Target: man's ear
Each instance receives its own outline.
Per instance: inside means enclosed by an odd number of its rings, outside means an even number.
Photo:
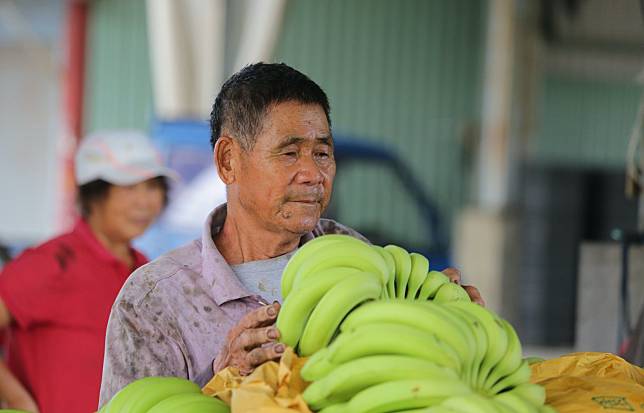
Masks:
[[[239,153],[240,147],[234,139],[226,135],[222,135],[217,140],[214,150],[214,161],[220,179],[227,185],[233,184],[235,181],[237,168],[236,168],[239,158]]]

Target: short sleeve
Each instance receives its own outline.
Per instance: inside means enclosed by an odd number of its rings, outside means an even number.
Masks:
[[[28,249],[15,259],[7,264],[0,273],[0,297],[8,309],[14,321],[21,327],[26,328],[34,324],[52,320],[60,310],[60,301],[61,293],[64,288],[62,269],[59,262],[54,255],[39,249]]]

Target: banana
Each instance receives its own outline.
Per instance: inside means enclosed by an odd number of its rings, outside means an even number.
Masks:
[[[131,413],[146,412],[150,408],[160,401],[174,395],[187,393],[200,394],[200,388],[194,383],[188,380],[174,377],[147,377],[134,381],[119,391],[105,407],[105,413]]]
[[[440,366],[434,363],[412,357],[393,355],[379,355],[355,359],[346,363],[339,365],[324,378],[313,383],[303,392],[303,399],[314,409],[319,409],[331,404],[348,401],[356,394],[365,389],[378,384],[395,380],[412,379],[449,379],[458,380],[458,376],[454,371]]]
[[[386,286],[387,298],[395,298],[395,280],[396,266],[395,261],[391,253],[380,246],[374,245],[374,249],[380,253],[387,265],[389,275]]]
[[[433,299],[439,287],[442,285],[450,282],[449,278],[441,272],[437,271],[430,271],[427,276],[424,282],[418,295],[418,300],[422,300]]]
[[[280,332],[280,342],[284,343],[293,348],[296,348],[309,317],[320,300],[330,289],[349,276],[358,272],[355,268],[343,267],[337,267],[324,270],[317,273],[305,284],[300,286],[296,285],[293,290],[298,292],[290,295],[284,300],[276,322],[276,326]]]
[[[423,330],[399,323],[382,322],[382,323],[367,324],[350,331],[342,333],[331,345],[327,354],[330,363],[337,365],[362,357],[381,354],[394,354],[408,356],[432,362],[459,372],[461,368],[461,361],[457,353],[449,346],[433,334]]]
[[[521,384],[508,391],[519,396],[525,400],[536,406],[540,406],[545,404],[546,396],[545,388],[539,385],[531,383],[525,383]]]
[[[404,324],[413,327],[435,334],[438,338],[446,343],[456,351],[460,359],[466,363],[470,363],[473,355],[471,350],[475,344],[472,333],[467,330],[467,325],[441,306],[431,302],[415,302],[396,300],[390,301],[379,301],[371,302],[361,306],[350,313],[340,327],[341,331],[348,331],[363,325],[384,322]]]
[[[486,350],[477,373],[474,385],[477,389],[482,389],[487,384],[486,381],[490,372],[497,364],[503,360],[509,347],[509,343],[510,339],[506,333],[505,326],[500,318],[493,313],[481,306],[477,304],[469,302],[451,302],[446,304],[447,308],[458,309],[466,313],[480,324],[485,332]],[[510,371],[514,371],[518,366],[517,363]],[[519,362],[520,360],[520,346],[519,348]]]
[[[488,352],[488,336],[482,324],[478,319],[468,312],[459,307],[453,306],[447,306],[451,311],[460,316],[467,323],[473,334],[476,342],[476,346],[473,350],[474,356],[471,364],[467,370],[468,374],[468,382],[472,388],[478,390],[477,381],[478,383],[479,370]],[[476,305],[476,304],[467,303],[467,304]]]
[[[305,380],[310,382],[321,379],[324,376],[336,366],[330,362],[328,357],[329,347],[325,347],[316,352],[310,357],[308,359],[302,367],[300,371],[300,376]],[[342,336],[340,335],[338,339]]]
[[[442,285],[439,287],[434,297],[434,301],[440,303],[455,301],[465,301],[470,302],[471,300],[467,292],[459,285],[451,282]]]
[[[331,288],[321,299],[309,317],[299,343],[299,348],[301,356],[309,356],[328,344],[342,321],[351,310],[365,301],[377,299],[382,292],[383,286],[379,275],[367,272],[359,272],[348,277]]]
[[[304,244],[289,260],[283,271],[281,281],[281,288],[282,298],[285,299],[289,294],[298,271],[303,262],[307,260],[309,256],[313,256],[316,252],[318,250],[336,242],[352,242],[350,240],[361,241],[349,236],[337,234],[331,234],[318,237]]]
[[[527,401],[517,395],[513,394],[509,392],[505,392],[494,396],[494,400],[507,406],[509,410],[515,413],[539,413],[539,408],[533,405]]]
[[[475,393],[468,395],[450,398],[441,403],[441,406],[447,407],[452,409],[456,412],[461,413],[498,413],[499,411],[494,402],[487,398]]]
[[[297,272],[295,279],[305,276],[308,273],[314,273],[328,268],[339,267],[350,267],[367,272],[371,272],[380,276],[382,285],[385,286],[389,278],[387,264],[381,255],[370,245],[356,239],[351,242],[335,242],[317,250],[314,255],[309,255],[306,261],[302,263]]]
[[[452,409],[452,408],[441,405],[437,405],[428,408],[420,409],[414,409],[410,410],[398,411],[395,413],[461,413],[457,411]]]
[[[539,407],[539,413],[558,413],[556,409],[549,405],[544,405]]]
[[[421,254],[415,253],[410,253],[411,267],[410,277],[407,286],[406,298],[409,300],[415,300],[418,293],[428,274],[429,268],[429,260]]]
[[[448,397],[471,394],[471,390],[466,384],[458,380],[443,378],[440,379],[400,380],[387,382],[370,387],[355,395],[349,402],[346,411],[353,413],[381,413],[399,410],[427,407],[438,404]]]
[[[172,396],[161,401],[148,410],[147,413],[174,413],[178,412],[185,413],[230,413],[230,408],[224,402],[218,399],[200,394],[189,393],[191,394],[180,394]]]
[[[410,274],[411,268],[411,259],[408,252],[401,247],[394,245],[388,245],[383,247],[392,254],[396,265],[395,282],[396,298],[404,298],[406,294],[406,289]]]
[[[528,364],[532,366],[534,364],[539,363],[545,361],[545,359],[541,357],[535,356],[528,356],[530,357],[525,357],[524,360],[528,362]]]
[[[519,368],[522,362],[522,349],[521,344],[516,332],[509,322],[500,318],[496,318],[503,328],[504,334],[507,338],[508,344],[503,356],[493,368],[487,377],[482,387],[488,389],[490,388],[503,377],[510,374]]]
[[[332,274],[338,271],[346,273],[351,272],[351,273],[360,271],[354,268],[346,266],[338,266],[336,267],[332,267],[319,271],[315,272],[311,272],[304,274],[299,274],[299,276],[295,278],[290,293],[297,291],[302,288],[307,286],[311,281],[327,275]]]
[[[350,413],[346,410],[347,408],[347,404],[349,403],[340,403],[332,405],[331,405],[324,408],[317,413]]]
[[[490,388],[489,393],[492,394],[496,394],[500,393],[505,390],[519,385],[525,383],[529,382],[531,375],[531,369],[527,362],[522,361],[521,365],[515,371],[508,375],[502,378]]]

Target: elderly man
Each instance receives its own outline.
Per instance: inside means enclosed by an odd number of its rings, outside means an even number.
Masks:
[[[320,235],[341,233],[364,239],[359,233],[336,222],[320,218],[330,199],[335,170],[328,100],[322,89],[306,76],[284,64],[259,64],[246,67],[226,81],[215,101],[211,116],[211,139],[218,174],[227,186],[227,203],[215,209],[205,223],[202,238],[169,253],[133,273],[117,298],[109,320],[101,395],[101,406],[130,381],[146,376],[182,376],[203,385],[218,371],[228,366],[238,367],[242,373],[249,373],[259,364],[279,357],[284,350],[274,323],[280,307],[279,283],[282,271],[291,255],[304,243]],[[476,301],[481,299],[473,286],[467,290]],[[458,272],[451,270],[447,273],[458,280]]]

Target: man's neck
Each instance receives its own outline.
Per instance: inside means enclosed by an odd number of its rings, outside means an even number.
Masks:
[[[218,234],[213,234],[213,239],[218,250],[230,265],[235,265],[247,262],[273,258],[291,252],[298,246],[301,236],[297,234],[273,232],[253,225],[251,219],[232,214],[229,208],[228,213],[221,229]]]

